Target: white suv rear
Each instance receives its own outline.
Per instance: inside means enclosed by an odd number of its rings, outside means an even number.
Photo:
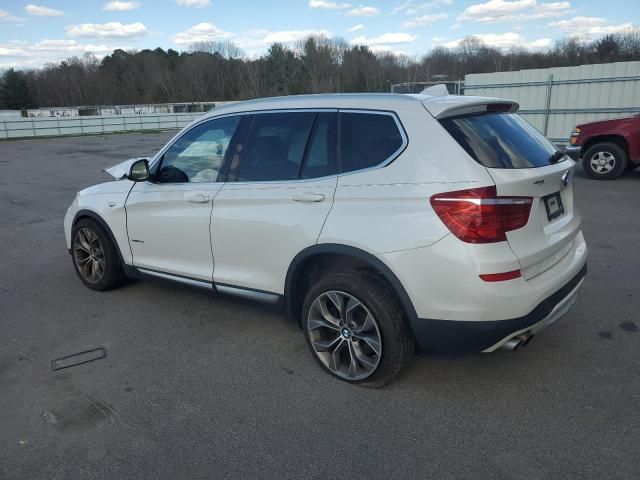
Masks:
[[[516,114],[516,102],[476,97],[376,94],[343,94],[287,97],[250,101],[223,107],[187,126],[151,159],[131,159],[107,170],[118,180],[81,190],[65,216],[65,234],[77,273],[88,287],[102,291],[119,285],[129,276],[150,275],[281,305],[300,324],[313,356],[326,371],[348,382],[380,387],[393,379],[411,357],[415,345],[431,351],[492,351],[500,347],[514,349],[568,310],[585,275],[587,251],[574,203],[572,180],[574,163]]]

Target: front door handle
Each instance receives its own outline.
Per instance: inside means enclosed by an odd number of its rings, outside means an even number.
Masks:
[[[292,197],[292,200],[298,202],[312,203],[313,202],[321,202],[325,200],[325,195],[311,192],[305,192],[303,193],[297,194]]]
[[[203,193],[197,193],[195,194],[191,194],[186,196],[186,200],[191,203],[207,203],[211,200],[210,196]]]

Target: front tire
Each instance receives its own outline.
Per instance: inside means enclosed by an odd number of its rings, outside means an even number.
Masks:
[[[90,289],[101,291],[106,291],[121,286],[126,280],[123,268],[118,256],[115,246],[105,231],[95,220],[85,218],[78,221],[72,230],[72,249],[71,254],[75,270],[82,282]]]
[[[385,386],[394,380],[412,356],[415,342],[404,317],[402,308],[387,284],[375,275],[357,271],[346,271],[324,277],[312,287],[306,295],[302,310],[302,322],[306,342],[315,359],[325,371],[346,382],[373,388]]]
[[[614,179],[621,175],[627,168],[628,159],[625,150],[615,143],[603,142],[591,146],[585,153],[583,157],[583,168],[586,174],[595,179],[604,180],[609,180]]]

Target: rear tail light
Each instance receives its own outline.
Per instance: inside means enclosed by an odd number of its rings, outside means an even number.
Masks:
[[[524,227],[528,221],[533,201],[531,197],[498,196],[495,186],[448,192],[434,195],[430,199],[431,206],[450,231],[461,240],[468,243],[492,243],[506,241],[506,232]]]

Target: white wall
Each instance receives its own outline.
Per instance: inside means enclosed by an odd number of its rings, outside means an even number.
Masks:
[[[574,67],[561,67],[481,74],[470,74],[465,76],[464,94],[505,98],[517,101],[520,105],[520,112],[527,120],[544,133],[547,113],[547,95],[550,90],[549,109],[546,136],[559,143],[568,141],[568,137],[575,125],[601,119],[625,117],[640,112],[640,62],[616,62],[618,63],[585,65]],[[554,76],[550,88],[550,76]]]

